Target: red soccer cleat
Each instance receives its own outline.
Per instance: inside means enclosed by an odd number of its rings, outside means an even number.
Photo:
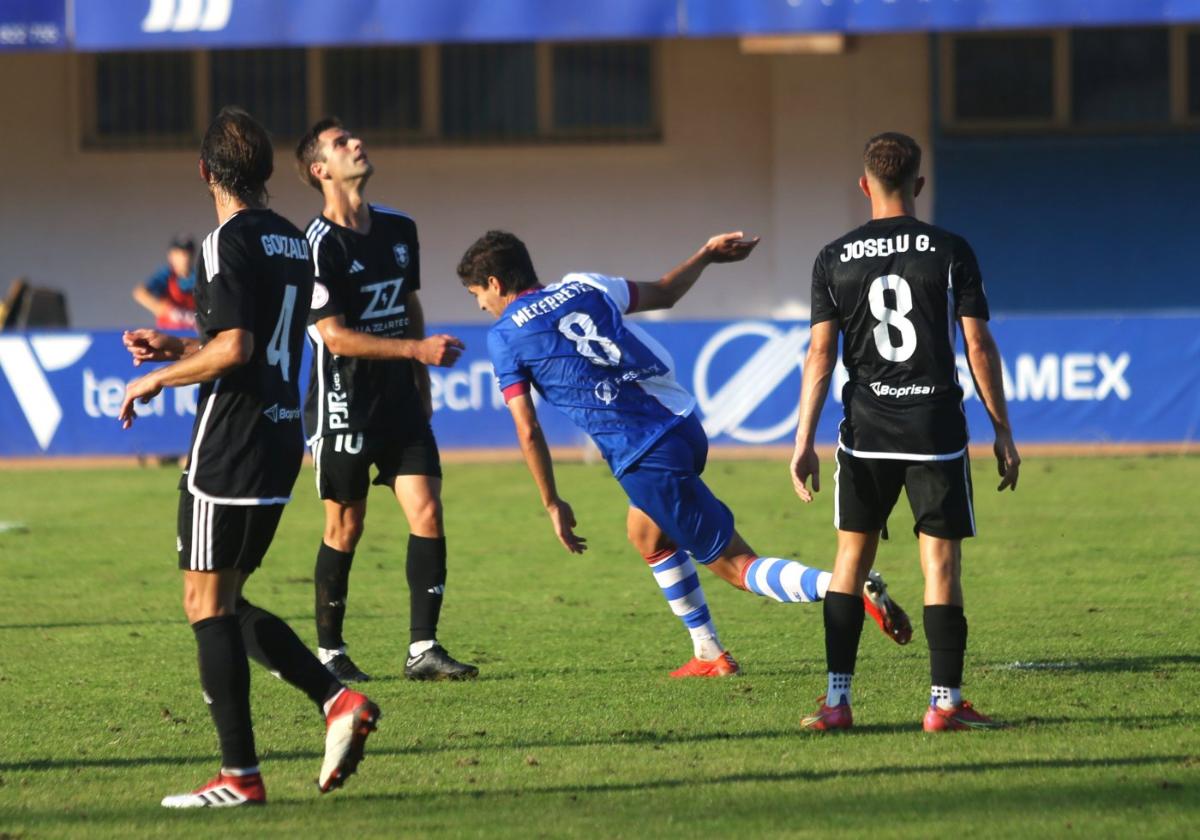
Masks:
[[[964,701],[955,707],[946,710],[935,704],[929,706],[924,717],[923,726],[924,732],[937,732],[1003,728],[1003,724],[992,719],[976,711],[969,702]]]
[[[853,723],[852,712],[849,703],[844,702],[832,707],[825,704],[826,696],[822,695],[818,700],[820,706],[816,712],[801,719],[800,725],[803,730],[818,731],[847,730],[852,728]]]
[[[705,660],[694,657],[682,666],[670,673],[670,677],[675,678],[704,677],[719,677],[732,676],[740,673],[740,666],[727,651],[714,660]]]
[[[264,805],[266,801],[265,789],[261,775],[257,773],[241,776],[219,773],[214,779],[196,790],[183,794],[167,796],[161,802],[162,807],[171,808],[230,807],[246,805]]]
[[[324,759],[317,783],[322,793],[341,787],[349,776],[355,773],[363,757],[364,745],[369,734],[374,731],[381,713],[379,707],[362,694],[350,689],[343,689],[336,697],[326,717],[327,729]]]
[[[866,611],[885,634],[899,644],[904,646],[911,640],[913,632],[911,622],[907,614],[888,594],[887,586],[879,572],[871,570],[863,589],[863,598]]]

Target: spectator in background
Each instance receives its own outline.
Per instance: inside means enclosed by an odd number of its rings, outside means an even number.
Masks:
[[[156,327],[161,329],[194,331],[195,327],[194,274],[195,242],[190,236],[177,235],[170,241],[167,252],[167,262],[142,284],[135,286],[132,292],[133,299],[156,317]]]

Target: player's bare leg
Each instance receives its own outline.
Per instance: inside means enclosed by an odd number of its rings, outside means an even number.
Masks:
[[[437,640],[437,631],[447,578],[446,547],[441,496],[442,479],[436,476],[414,475],[398,475],[393,482],[393,491],[406,516],[410,531],[406,566],[410,597],[410,643],[405,665],[405,677],[415,680],[462,680],[478,677],[478,667],[456,661]]]
[[[646,561],[671,610],[684,624],[693,641],[693,658],[670,674],[674,678],[727,676],[736,674],[741,668],[720,643],[694,563],[690,555],[675,544],[643,510],[630,506],[627,517],[627,538]]]
[[[318,657],[331,673],[343,682],[364,682],[370,679],[348,656],[343,632],[348,594],[348,584],[355,550],[364,530],[367,502],[365,498],[360,500],[342,501],[330,499],[323,500],[325,522],[322,544],[318,551],[314,573],[315,613],[318,641]]]
[[[923,721],[923,727],[927,732],[993,728],[999,725],[976,710],[961,697],[961,685],[967,637],[967,623],[963,610],[963,597],[961,581],[961,540],[952,540],[921,533],[919,537],[920,560],[925,580],[924,628],[930,652],[931,682],[930,704]]]

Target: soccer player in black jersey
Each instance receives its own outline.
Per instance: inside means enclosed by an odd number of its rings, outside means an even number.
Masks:
[[[832,582],[824,604],[828,689],[817,712],[801,721],[808,730],[846,729],[852,725],[850,688],[864,616],[860,592],[874,561],[881,534],[887,536],[887,519],[903,487],[912,509],[925,583],[924,629],[930,650],[932,692],[923,725],[926,731],[970,729],[996,725],[960,697],[967,630],[961,585],[961,540],[975,535],[965,416],[955,360],[956,333],[961,329],[972,376],[993,425],[1001,490],[1016,487],[1020,462],[1007,414],[998,349],[987,326],[988,308],[977,262],[969,245],[960,237],[915,218],[915,199],[922,187],[919,146],[907,135],[885,132],[867,142],[860,188],[872,204],[872,220],[823,248],[815,262],[812,281],[811,338],[804,369],[799,420],[791,467],[796,494],[806,503],[819,488],[819,465],[813,439],[836,359],[840,330],[849,380],[843,390],[844,413],[836,455],[834,513],[838,544]]]
[[[364,525],[372,464],[378,471],[373,483],[391,488],[408,521],[407,576],[410,594],[410,640],[404,675],[415,680],[468,679],[478,676],[478,668],[454,660],[436,638],[446,579],[446,541],[443,526],[440,458],[431,426],[432,409],[427,365],[452,366],[462,353],[462,342],[450,335],[424,336],[424,317],[417,294],[420,285],[419,252],[416,225],[406,214],[367,202],[363,193],[374,170],[362,141],[331,117],[317,122],[298,144],[296,155],[301,178],[324,196],[324,209],[307,228],[316,275],[308,331],[315,355],[305,408],[305,423],[313,450],[318,492],[325,509],[325,526],[314,573],[319,657],[339,679],[358,681],[369,679],[347,655],[343,629],[351,565]]]
[[[377,706],[360,693],[342,687],[281,619],[244,599],[242,589],[267,552],[299,470],[304,449],[297,382],[313,280],[307,243],[299,229],[266,207],[266,182],[274,168],[271,145],[265,130],[245,111],[226,107],[209,126],[202,142],[199,169],[213,197],[219,225],[204,241],[195,282],[199,339],[184,339],[148,330],[125,332],[124,341],[136,362],[173,361],[129,383],[119,417],[127,429],[135,422],[135,403],[146,403],[164,388],[201,384],[189,458],[180,485],[177,549],[184,580],[184,609],[197,641],[201,684],[219,735],[223,766],[215,779],[189,793],[166,797],[161,804],[170,808],[223,807],[266,803],[250,715],[248,655],[309,695],[326,719],[325,759],[317,781],[323,793],[339,786],[358,768],[366,738],[380,714]]]

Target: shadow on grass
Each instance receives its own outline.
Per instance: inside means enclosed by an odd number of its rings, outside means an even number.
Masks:
[[[995,663],[980,666],[980,670],[995,671],[1008,671],[1034,673],[1046,673],[1058,675],[1073,673],[1115,673],[1126,672],[1133,673],[1157,671],[1177,666],[1200,666],[1200,654],[1179,654],[1177,655],[1160,655],[1137,657],[1123,657],[1088,659],[1067,659],[1036,662],[1008,663]]]
[[[818,735],[802,733],[794,729],[753,731],[733,733],[716,732],[694,733],[658,732],[646,730],[622,731],[606,736],[575,738],[483,742],[487,735],[458,735],[444,738],[440,743],[395,747],[368,747],[368,755],[393,757],[488,751],[627,746],[661,746],[695,744],[724,741],[747,741],[795,737],[801,741],[810,738],[852,739],[891,734],[920,734],[920,722],[915,722],[856,725],[851,731]],[[158,756],[62,759],[54,758],[0,762],[0,772],[93,768],[119,769],[129,767],[164,766],[212,763],[215,759],[210,755],[176,756]],[[1023,731],[1030,728],[1092,723],[1132,726],[1166,723],[1178,726],[1200,722],[1200,715],[1160,715],[1135,716],[1055,717],[1031,717],[1011,721],[1011,730]],[[323,753],[316,750],[263,751],[263,762],[318,761]],[[1163,756],[1162,761],[1183,760],[1189,756]],[[980,733],[978,737],[1003,737],[1003,732],[994,735]],[[1009,766],[1002,763],[995,765],[1000,770]],[[1121,763],[1125,759],[1114,759],[1112,763]]]

